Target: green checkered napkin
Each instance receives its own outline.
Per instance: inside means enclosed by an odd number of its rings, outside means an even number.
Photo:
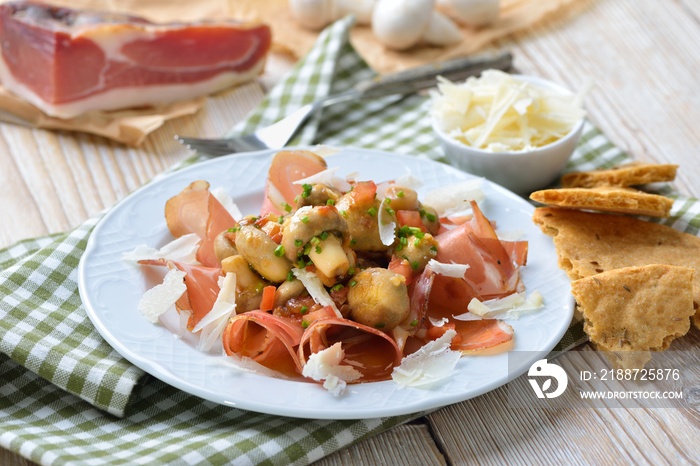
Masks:
[[[221,406],[184,393],[148,376],[119,356],[97,333],[82,307],[77,288],[77,266],[90,232],[101,216],[97,216],[70,232],[19,242],[0,252],[0,445],[41,464],[239,464],[306,464],[357,441],[407,421],[411,416],[370,420],[348,421],[306,420],[259,414]],[[441,160],[441,155],[425,115],[425,98],[415,95],[404,98],[392,97],[331,107],[308,122],[292,144],[324,143],[329,145],[366,147]],[[245,132],[273,122],[303,104],[330,93],[343,91],[373,73],[347,42],[351,19],[336,22],[321,34],[315,47],[232,134]],[[568,169],[587,169],[610,166],[628,159],[596,129],[587,123],[579,148]],[[668,223],[681,230],[696,233],[700,222],[700,202],[678,197]],[[574,323],[558,348],[568,348],[584,339],[580,324]],[[173,169],[199,161],[195,157]]]

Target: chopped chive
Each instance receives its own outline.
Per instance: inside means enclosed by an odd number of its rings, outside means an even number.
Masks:
[[[356,244],[356,240],[355,239],[351,239],[350,244],[351,245],[352,245]]]
[[[314,245],[318,245],[320,242],[321,241],[319,237],[311,237],[313,238],[309,241]]]
[[[354,267],[350,267],[348,270],[348,274],[350,275],[354,275],[356,271]]]
[[[284,222],[284,218],[283,216],[279,216],[278,221],[279,224],[283,224]]]
[[[355,280],[353,280],[348,284],[352,287],[356,286],[357,285],[357,281]]]
[[[331,292],[340,290],[341,289],[344,287],[342,284],[335,284],[330,290]]]
[[[326,202],[327,207],[328,206],[332,206],[335,205],[335,200],[331,199],[328,199]]]
[[[403,198],[405,194],[403,190],[401,190],[397,192],[396,195],[399,198]]]
[[[303,241],[299,239],[297,239],[294,241],[294,245],[297,247],[299,247],[303,246]]]
[[[297,260],[297,264],[298,268],[304,268],[306,265],[305,260],[304,262],[303,258],[301,258]]]
[[[315,251],[317,254],[321,254],[322,250],[323,249],[319,246],[317,246],[315,247]]]
[[[290,270],[287,275],[286,281],[293,281],[295,280],[295,276],[291,270]]]
[[[347,212],[345,210],[341,210],[340,213],[343,217],[347,217]]]
[[[300,203],[299,202],[299,195],[297,195],[296,197],[295,195],[294,202],[296,204]]]
[[[303,191],[301,195],[304,198],[306,198],[310,196],[312,187],[310,184],[306,184],[306,183],[302,185]]]
[[[436,251],[438,251],[436,246],[434,245],[433,245],[430,247],[431,251],[432,251],[436,253],[438,252]]]
[[[312,243],[307,243],[304,248],[303,253],[304,255],[308,255],[308,254],[311,250],[312,245],[310,244]]]
[[[309,322],[308,322],[304,320],[303,322],[302,320],[302,327],[304,328],[308,328],[309,324]]]
[[[329,234],[328,233],[327,231],[323,231],[319,236],[319,237],[321,240],[325,240],[327,239]]]
[[[371,216],[375,216],[377,213],[377,209],[375,207],[371,207],[371,208],[367,210],[367,213]]]
[[[437,219],[437,218],[434,214],[428,213],[425,214],[426,218],[431,222],[435,222]]]
[[[301,220],[304,223],[308,223],[309,221],[308,215],[307,217],[306,215],[302,217]]]
[[[387,206],[385,209],[388,214],[393,215],[395,214],[394,208],[393,210],[391,207]]]
[[[281,245],[280,245],[276,247],[274,251],[274,255],[278,257],[282,257],[285,253],[285,250],[283,246]]]
[[[304,314],[308,311],[308,307],[304,305],[300,309],[300,314]]]
[[[287,203],[285,202],[281,204],[284,208],[286,212],[290,212],[292,211],[292,207]]]
[[[414,327],[418,324],[418,320],[417,319],[413,321],[410,324],[410,326]]]
[[[415,261],[411,263],[411,266],[413,270],[417,270],[419,266],[419,263],[416,261]]]

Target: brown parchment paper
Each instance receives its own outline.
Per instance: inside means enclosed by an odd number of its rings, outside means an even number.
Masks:
[[[471,54],[482,50],[494,41],[517,31],[525,29],[543,21],[553,14],[586,2],[586,0],[501,0],[499,16],[496,22],[486,27],[479,28],[461,27],[464,40],[460,43],[446,47],[419,45],[405,51],[395,51],[385,48],[374,36],[369,26],[355,25],[351,34],[351,42],[360,55],[376,70],[381,73],[393,72],[414,66]],[[312,46],[319,32],[300,27],[291,15],[287,6],[288,0],[228,0],[231,14],[236,17],[263,21],[270,25],[273,31],[273,42],[278,50],[285,51],[298,58],[304,55]]]
[[[0,120],[11,120],[13,115],[18,118],[18,123],[33,127],[85,132],[99,135],[123,143],[136,146],[142,143],[150,133],[160,127],[165,121],[197,112],[205,103],[205,97],[160,106],[105,112],[94,111],[71,119],[63,119],[51,117],[29,103],[11,93],[0,86]],[[156,22],[185,21],[231,17],[227,0],[61,0],[48,2],[55,5],[77,8],[96,9],[140,15]],[[10,113],[10,117],[2,118],[2,111]],[[1,4],[8,0],[0,0]]]

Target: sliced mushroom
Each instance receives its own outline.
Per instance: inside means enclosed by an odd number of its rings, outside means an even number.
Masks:
[[[229,273],[236,273],[236,288],[237,292],[236,301],[236,309],[237,313],[245,312],[256,309],[259,309],[262,298],[262,291],[266,283],[258,274],[251,270],[247,261],[240,255],[233,255],[222,259],[222,271],[224,274]]]
[[[352,264],[348,255],[347,246],[350,240],[348,224],[335,207],[323,205],[325,206],[306,206],[299,209],[285,221],[282,232],[282,239],[281,244],[284,248],[285,254],[288,259],[296,262],[301,257],[305,255],[311,259],[321,275],[330,278],[346,274]]]
[[[291,262],[281,253],[283,252],[275,242],[262,230],[254,226],[244,225],[236,232],[235,245],[240,255],[263,277],[271,282],[278,283],[285,281],[291,269]]]

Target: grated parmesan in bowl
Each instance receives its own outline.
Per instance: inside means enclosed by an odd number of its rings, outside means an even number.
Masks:
[[[440,78],[437,90],[431,93],[431,116],[433,129],[440,141],[445,154],[452,164],[463,170],[489,179],[519,194],[527,194],[550,184],[558,176],[573,153],[583,128],[585,113],[582,106],[584,92],[574,94],[564,87],[538,77],[513,75],[496,70],[487,70],[478,78],[472,77],[459,84]]]

